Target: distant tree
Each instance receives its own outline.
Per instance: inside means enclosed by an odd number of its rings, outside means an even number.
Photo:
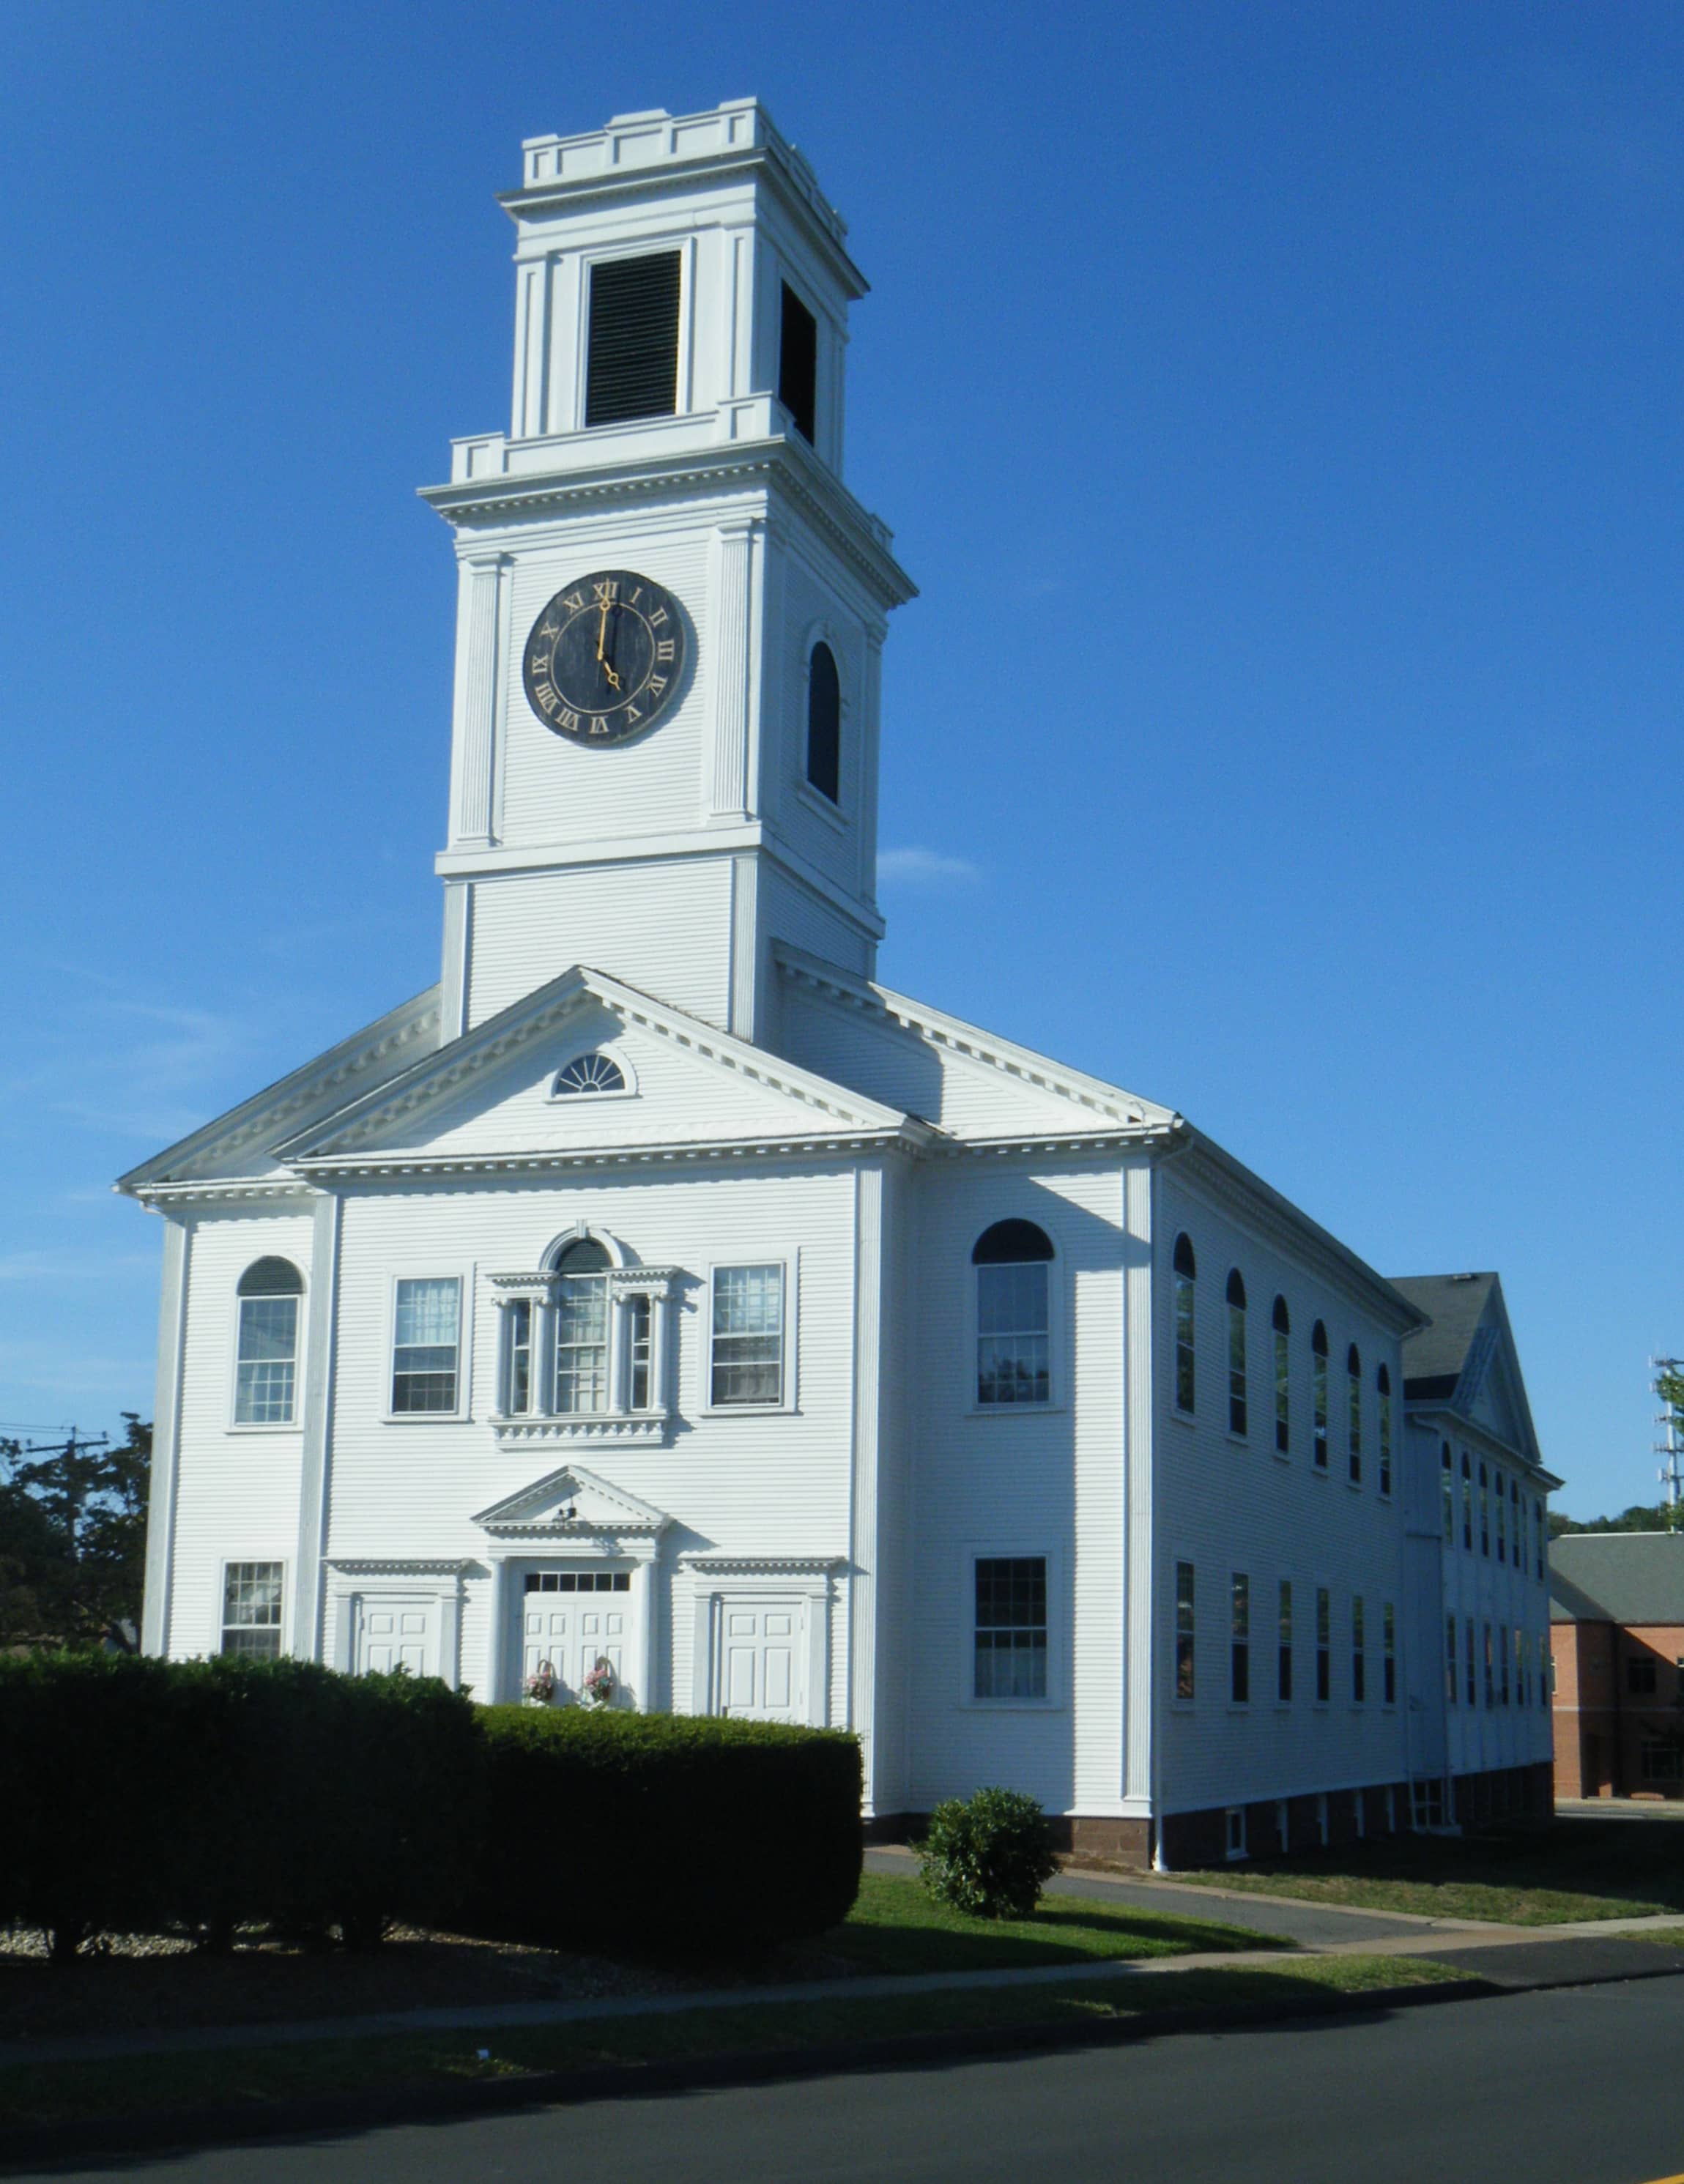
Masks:
[[[143,1579],[145,1521],[153,1429],[135,1413],[124,1412],[124,1438],[114,1446],[96,1447],[70,1438],[61,1447],[27,1454],[17,1441],[0,1442],[0,1644],[133,1645],[139,1622]]]
[[[1559,1512],[1552,1512],[1548,1521],[1551,1538],[1578,1534],[1640,1533],[1662,1532],[1684,1529],[1684,1506],[1675,1511],[1664,1502],[1654,1505],[1633,1505],[1615,1516],[1603,1516],[1587,1520],[1574,1519]]]

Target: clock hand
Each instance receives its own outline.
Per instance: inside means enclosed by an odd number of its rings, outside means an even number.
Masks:
[[[608,604],[605,600],[600,604],[599,616],[599,641],[596,657],[599,664],[604,662],[605,655],[605,629]]]

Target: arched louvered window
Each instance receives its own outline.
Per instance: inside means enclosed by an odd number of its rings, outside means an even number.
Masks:
[[[1246,1323],[1246,1298],[1243,1279],[1237,1268],[1230,1271],[1225,1293],[1228,1322],[1228,1390],[1229,1430],[1243,1438],[1247,1433]]]
[[[594,1238],[583,1237],[565,1245],[555,1256],[555,1411],[559,1414],[594,1413],[609,1408],[607,1269],[612,1262],[605,1247]]]
[[[552,1088],[553,1097],[624,1092],[627,1088],[624,1071],[612,1057],[598,1050],[573,1057],[556,1073]]]
[[[832,803],[839,805],[840,771],[840,688],[837,663],[829,645],[822,641],[814,645],[809,660],[806,774],[809,783]]]
[[[1174,1399],[1177,1410],[1188,1416],[1194,1414],[1196,1407],[1196,1260],[1191,1241],[1185,1233],[1177,1235],[1173,1252],[1172,1302],[1174,1351]]]
[[[1326,1470],[1329,1463],[1329,1368],[1328,1340],[1324,1323],[1319,1319],[1313,1327],[1311,1340],[1312,1362],[1313,1456],[1315,1467]]]
[[[1276,1295],[1272,1312],[1275,1449],[1283,1455],[1290,1451],[1291,1315],[1284,1295]]]
[[[264,1256],[249,1265],[238,1281],[235,1422],[239,1424],[287,1425],[294,1423],[300,1302],[304,1284],[298,1269],[290,1262],[279,1256]]]
[[[1377,1368],[1376,1381],[1378,1410],[1379,1490],[1383,1496],[1389,1496],[1392,1490],[1392,1424],[1391,1389],[1388,1367],[1383,1361]]]
[[[979,1406],[991,1407],[1046,1403],[1050,1401],[1050,1265],[1055,1256],[1051,1240],[1037,1224],[1013,1217],[992,1224],[976,1241],[972,1256],[977,1282],[977,1400]]]
[[[1353,1342],[1347,1350],[1347,1400],[1349,1479],[1352,1484],[1359,1484],[1362,1477],[1363,1457],[1362,1362],[1358,1346]]]

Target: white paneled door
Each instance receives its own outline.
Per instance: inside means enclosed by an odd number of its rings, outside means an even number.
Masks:
[[[530,1678],[548,1661],[561,1686],[559,1697],[577,1698],[585,1676],[600,1658],[609,1660],[617,1685],[624,1686],[628,1601],[624,1592],[567,1593],[530,1591],[523,1596],[522,1677]]]
[[[423,1598],[362,1596],[357,1602],[354,1664],[356,1674],[404,1669],[417,1676],[438,1674],[438,1602]]]
[[[805,1682],[806,1602],[799,1599],[773,1600],[724,1596],[717,1601],[717,1707],[720,1713],[746,1719],[802,1723],[808,1719]]]

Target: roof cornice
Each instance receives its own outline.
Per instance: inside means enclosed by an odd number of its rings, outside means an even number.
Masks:
[[[487,526],[549,509],[569,513],[584,507],[672,495],[751,490],[775,483],[788,494],[887,607],[916,598],[917,588],[890,552],[891,533],[817,460],[789,438],[772,437],[724,443],[710,449],[663,458],[644,457],[578,470],[505,474],[419,488],[419,496],[454,526]]]
[[[1183,1139],[1168,1150],[1179,1179],[1249,1227],[1263,1239],[1308,1262],[1330,1283],[1358,1298],[1378,1318],[1400,1335],[1422,1323],[1424,1316],[1368,1263],[1216,1143],[1190,1128]]]

